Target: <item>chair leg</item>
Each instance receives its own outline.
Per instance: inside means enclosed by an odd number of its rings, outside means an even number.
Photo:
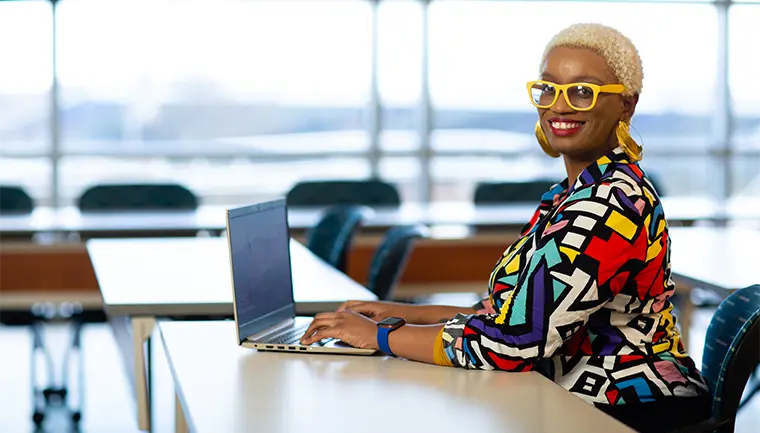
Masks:
[[[64,387],[68,391],[70,412],[72,421],[76,427],[82,417],[82,411],[84,399],[84,382],[83,359],[81,348],[81,335],[83,324],[79,317],[73,317],[70,327],[71,340],[70,345],[66,351],[63,367]],[[67,381],[73,375],[75,380]],[[71,365],[75,365],[74,369]]]
[[[40,324],[35,322],[31,324],[32,343],[31,362],[31,377],[32,399],[32,406],[33,410],[32,417],[36,430],[41,430],[45,418],[46,400],[45,394],[43,386],[39,384],[38,376],[40,363],[46,364],[45,359],[44,346],[41,333]],[[50,376],[48,373],[48,380],[50,380]]]

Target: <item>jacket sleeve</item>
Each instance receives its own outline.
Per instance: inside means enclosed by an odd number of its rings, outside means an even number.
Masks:
[[[647,253],[652,204],[648,198],[630,189],[601,184],[582,189],[569,196],[551,220],[542,221],[535,233],[532,245],[526,245],[515,259],[521,261],[513,272],[505,277],[515,280],[514,288],[493,312],[483,312],[469,315],[459,314],[445,324],[442,338],[445,352],[455,366],[474,369],[521,371],[531,370],[537,360],[551,356],[578,330],[587,322],[590,316],[612,298],[642,266]]]

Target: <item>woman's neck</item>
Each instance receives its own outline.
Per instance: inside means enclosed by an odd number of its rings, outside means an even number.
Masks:
[[[596,152],[580,157],[571,157],[567,155],[563,155],[566,170],[568,179],[568,188],[572,188],[578,178],[583,170],[608,152],[610,148],[607,147],[600,149]]]

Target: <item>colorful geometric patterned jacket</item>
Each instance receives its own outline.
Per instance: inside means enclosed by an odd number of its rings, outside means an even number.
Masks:
[[[670,239],[662,205],[652,184],[637,163],[630,163],[621,148],[616,148],[586,168],[569,190],[567,179],[544,194],[540,205],[518,240],[505,251],[490,276],[488,298],[480,303],[476,314],[457,316],[445,324],[442,334],[444,351],[453,365],[471,369],[518,371],[538,370],[579,397],[592,404],[629,404],[654,401],[667,396],[697,396],[707,393],[707,387],[694,363],[684,350],[669,299],[674,292],[670,266]]]

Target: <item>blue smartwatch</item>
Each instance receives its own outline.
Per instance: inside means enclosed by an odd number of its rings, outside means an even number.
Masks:
[[[389,334],[407,323],[403,318],[395,317],[390,317],[383,320],[377,324],[378,329],[377,334],[377,340],[379,349],[383,352],[391,356],[396,356],[391,350],[389,346]]]

